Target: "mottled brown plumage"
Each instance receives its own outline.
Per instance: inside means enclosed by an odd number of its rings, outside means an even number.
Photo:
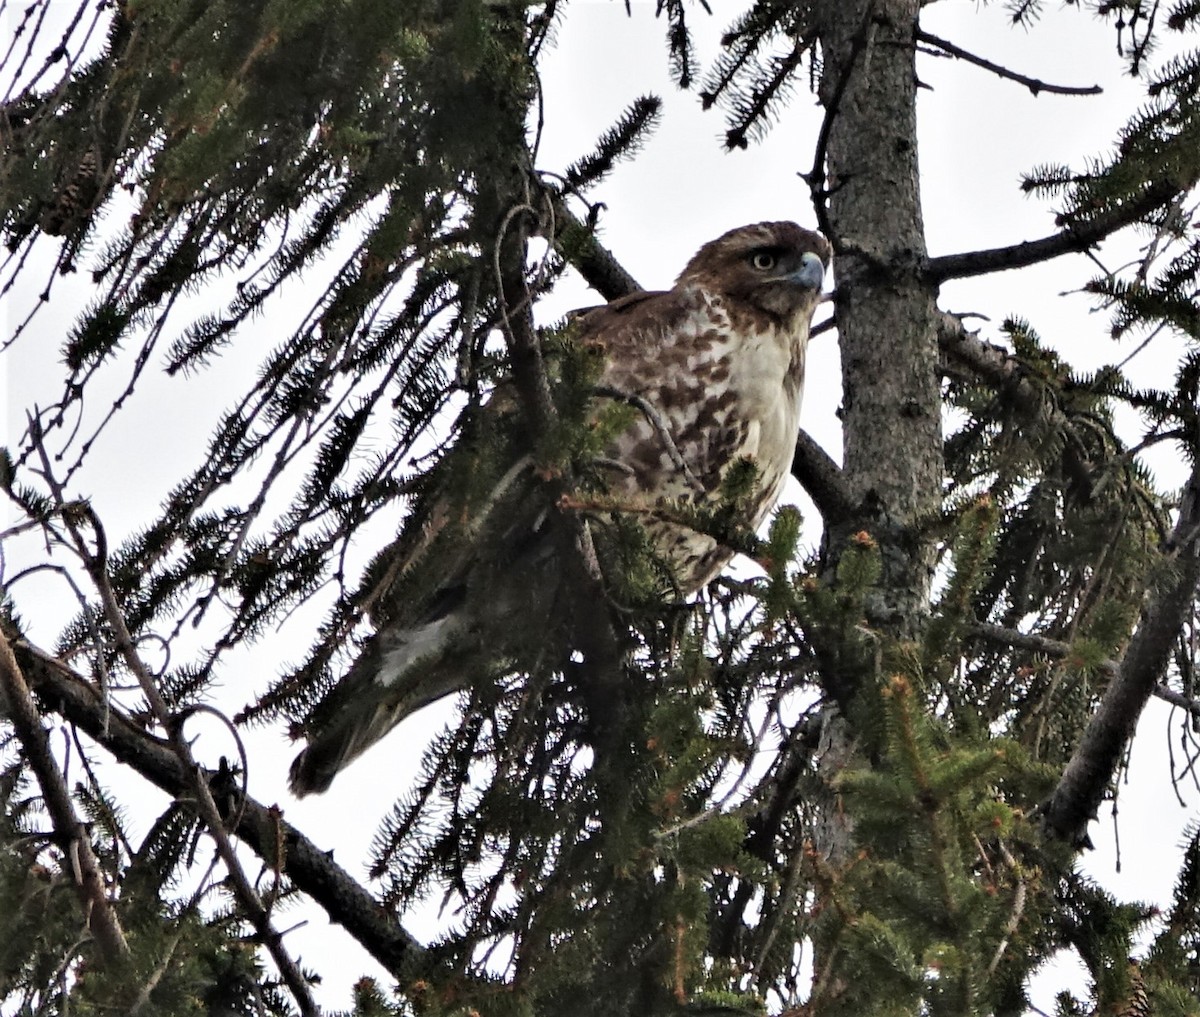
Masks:
[[[737,228],[701,248],[669,291],[636,293],[582,315],[578,341],[599,348],[604,361],[593,405],[616,398],[635,407],[632,420],[595,463],[611,501],[634,509],[666,501],[713,504],[728,467],[746,456],[755,462],[758,482],[743,522],[756,527],[774,505],[789,470],[797,434],[808,331],[831,250],[823,237],[787,221]],[[297,795],[324,790],[337,772],[413,711],[459,688],[522,665],[529,655],[527,619],[539,619],[548,638],[560,632],[569,651],[571,620],[565,592],[567,545],[521,445],[520,420],[511,391],[503,386],[491,400],[483,426],[430,477],[401,538],[373,565],[364,602],[377,632],[309,725],[309,745],[292,765],[292,786]],[[733,553],[706,534],[661,517],[639,515],[684,596],[697,591],[727,564]],[[491,467],[495,472],[480,494],[455,495],[453,476]],[[495,449],[507,449],[508,459],[497,466]]]

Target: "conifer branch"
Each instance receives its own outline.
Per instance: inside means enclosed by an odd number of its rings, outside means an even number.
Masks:
[[[559,253],[578,271],[585,281],[608,302],[644,289],[598,239],[593,227],[579,220],[569,209],[561,196],[554,196],[553,203],[555,221],[554,244]]]
[[[1071,644],[1050,637],[1022,632],[991,623],[975,622],[969,628],[970,634],[993,645],[1027,650],[1055,660],[1067,659],[1072,653]],[[1152,690],[1152,695],[1156,698],[1200,718],[1200,702],[1177,691],[1159,681]],[[1090,666],[1111,678],[1120,672],[1120,663],[1110,658]]]
[[[552,238],[557,235],[557,207],[551,192],[539,185],[524,138],[524,110],[507,101],[489,102],[507,118],[500,131],[501,147],[492,157],[498,161],[480,169],[486,199],[476,206],[484,222],[498,222],[492,242],[493,270],[513,379],[530,424],[534,443],[538,443],[558,426],[559,418],[551,392],[540,341],[532,320],[532,296],[525,269],[529,236],[537,230]],[[623,725],[611,722],[625,707],[623,649],[606,604],[604,581],[587,521],[569,515],[563,519],[565,541],[571,544],[571,553],[564,555],[581,608],[575,637],[584,662],[584,685],[593,722],[597,759],[606,754],[608,736],[619,732]],[[520,18],[512,18],[503,31],[523,40],[524,26]],[[571,477],[566,477],[562,494],[570,489]]]
[[[15,730],[40,786],[44,803],[55,829],[55,838],[65,857],[71,860],[74,879],[85,913],[85,924],[95,937],[102,957],[109,962],[129,954],[128,943],[106,892],[105,880],[85,826],[78,818],[61,772],[50,748],[46,732],[22,670],[5,633],[0,631],[0,700]]]
[[[296,888],[308,895],[395,977],[400,978],[423,960],[424,947],[385,912],[372,895],[332,859],[331,853],[320,848],[282,817],[279,809],[246,796],[222,811],[227,815],[242,814],[234,834],[271,867],[283,855],[282,872]],[[169,742],[145,731],[120,709],[107,709],[93,685],[61,661],[20,638],[11,640],[11,652],[33,689],[71,724],[76,726],[120,761],[169,795],[182,799],[191,797],[193,782]],[[210,771],[196,770],[205,777],[214,776]]]
[[[963,49],[951,42],[918,28],[916,32],[916,40],[933,46],[950,56],[964,60],[1001,77],[1026,86],[1035,97],[1042,92],[1070,95],[1093,95],[1102,93],[1103,89],[1099,85],[1083,86],[1065,86],[1055,85],[1018,73]]]
[[[1174,558],[1172,571],[1148,599],[1118,671],[1112,679],[1056,787],[1041,810],[1048,831],[1077,845],[1087,845],[1086,824],[1094,818],[1144,707],[1160,680],[1182,626],[1192,608],[1200,574],[1200,463],[1195,464],[1181,498],[1178,519],[1166,547]]]
[[[854,504],[841,469],[833,459],[803,428],[798,432],[795,451],[791,468],[792,473],[812,499],[823,520],[848,518],[854,510]]]
[[[636,154],[645,138],[654,131],[661,119],[662,100],[655,96],[643,96],[635,100],[617,123],[602,134],[594,151],[572,163],[565,172],[564,179],[567,188],[576,193],[599,182],[610,172],[618,160],[631,157]]]
[[[1101,213],[1090,219],[1067,226],[1059,232],[1046,237],[1003,247],[938,257],[929,260],[924,269],[925,280],[936,284],[950,279],[970,277],[1030,266],[1067,254],[1085,251],[1119,230],[1134,223],[1176,197],[1179,189],[1171,180],[1161,179],[1149,185],[1136,197],[1128,199],[1124,204]]]
[[[959,316],[943,311],[938,328],[938,340],[943,372],[952,365],[964,368],[974,377],[991,386],[1019,412],[1045,417],[1055,428],[1068,428],[1068,423],[1058,406],[1046,399],[1044,389],[1027,378],[1027,369],[1021,360],[1002,347],[985,342],[967,330]],[[1079,484],[1081,490],[1091,490],[1091,469],[1075,445],[1066,445],[1063,450],[1063,463],[1073,482]]]

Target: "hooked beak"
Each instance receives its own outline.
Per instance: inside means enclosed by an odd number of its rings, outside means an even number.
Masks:
[[[819,256],[812,252],[806,252],[801,258],[801,267],[788,276],[791,281],[803,287],[819,291],[823,285],[824,273],[824,266]]]

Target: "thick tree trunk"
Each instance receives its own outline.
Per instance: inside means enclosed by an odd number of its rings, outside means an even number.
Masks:
[[[926,254],[918,178],[914,33],[919,11],[919,0],[821,0],[813,15],[821,37],[823,62],[819,96],[827,112],[827,146],[822,170],[828,201],[823,225],[835,247],[837,321],[843,373],[844,485],[851,508],[843,516],[825,519],[824,581],[834,584],[841,551],[863,530],[879,545],[883,570],[877,593],[868,601],[866,622],[886,639],[917,639],[928,614],[933,552],[931,521],[938,510],[942,472],[936,293],[922,275]],[[845,768],[860,765],[874,753],[858,723],[869,712],[879,679],[875,655],[835,643],[819,647],[824,684],[834,704],[825,715],[819,769],[831,793],[814,833],[815,847],[836,868],[854,858],[853,822],[837,804],[833,781]],[[839,980],[834,968],[818,987],[822,1012],[838,1012]],[[818,938],[818,965],[837,954]]]
[[[859,509],[850,518],[825,520],[833,559],[850,534],[864,528],[881,546],[884,580],[868,621],[903,639],[917,635],[928,609],[932,555],[928,524],[938,509],[942,467],[935,293],[921,276],[926,254],[918,178],[914,33],[919,10],[918,0],[822,0],[818,7],[823,59],[820,95],[830,118],[826,164],[829,223],[836,249],[837,321],[843,369],[844,468],[846,484]]]

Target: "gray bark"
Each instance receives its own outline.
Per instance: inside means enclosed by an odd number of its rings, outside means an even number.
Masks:
[[[824,59],[819,94],[830,118],[825,172],[829,224],[836,255],[837,321],[843,373],[844,474],[856,511],[850,518],[826,520],[832,557],[851,534],[865,528],[880,545],[884,567],[883,584],[869,621],[901,639],[917,636],[928,611],[933,544],[923,532],[938,510],[942,469],[936,292],[923,276],[926,252],[918,179],[914,34],[919,10],[918,0],[823,0],[816,7]]]
[[[848,511],[825,518],[824,579],[833,583],[841,549],[861,530],[878,542],[884,569],[879,591],[868,606],[868,623],[894,639],[917,638],[928,613],[934,548],[926,524],[938,511],[942,471],[936,293],[922,272],[927,259],[918,180],[914,33],[919,10],[919,0],[820,0],[813,13],[822,43],[823,68],[819,94],[827,116],[811,183],[823,226],[835,248],[836,315],[843,374],[843,490]],[[834,704],[824,712],[819,769],[831,795],[814,832],[818,852],[837,866],[853,857],[853,831],[845,811],[838,807],[832,781],[871,750],[856,737],[856,716],[863,716],[858,692],[875,682],[874,664],[857,649],[840,645],[836,638],[818,649],[823,680]]]

